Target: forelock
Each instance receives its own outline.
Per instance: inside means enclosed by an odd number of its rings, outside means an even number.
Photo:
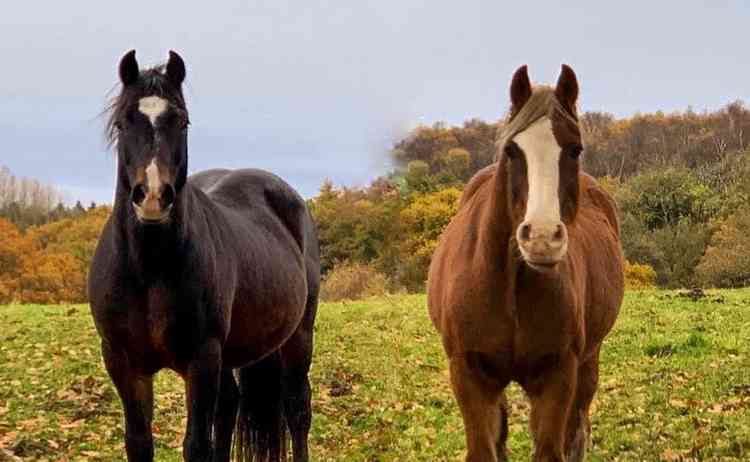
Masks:
[[[555,95],[555,90],[551,86],[539,85],[533,88],[532,94],[520,110],[516,111],[511,111],[506,121],[498,130],[498,134],[496,142],[496,146],[498,154],[502,152],[506,144],[516,136],[528,128],[543,117],[548,117],[551,119],[561,118],[567,125],[571,123],[577,126],[577,121],[574,116],[564,109]]]
[[[187,114],[184,98],[180,87],[176,87],[169,82],[165,74],[166,65],[162,64],[143,70],[140,74],[138,81],[129,87],[121,87],[118,95],[111,100],[104,112],[108,115],[105,130],[105,137],[110,147],[116,143],[118,135],[117,123],[131,106],[136,105],[141,98],[152,96],[157,96],[168,101],[170,105]]]

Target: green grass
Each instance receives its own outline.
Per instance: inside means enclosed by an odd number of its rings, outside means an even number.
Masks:
[[[589,461],[750,460],[750,290],[710,292],[708,297],[695,302],[672,292],[628,292],[620,319],[603,348],[600,386],[593,412],[593,445]],[[320,308],[316,336],[316,354],[312,374],[314,394],[314,423],[310,440],[315,461],[425,461],[460,460],[464,450],[462,423],[448,384],[446,366],[440,343],[427,318],[424,295],[379,298],[361,302],[323,304]],[[124,460],[120,404],[100,362],[97,338],[86,306],[0,306],[0,460],[72,461],[79,460]],[[174,373],[164,371],[157,378],[155,427],[158,461],[179,461],[184,420],[182,383]],[[512,460],[529,460],[532,448],[526,428],[528,408],[519,388],[513,385],[509,394],[512,405],[510,445]]]

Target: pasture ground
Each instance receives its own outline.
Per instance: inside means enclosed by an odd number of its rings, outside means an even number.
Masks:
[[[750,290],[710,291],[697,301],[670,291],[628,292],[620,318],[603,349],[600,388],[594,405],[592,461],[629,461],[750,460]],[[426,461],[461,460],[464,449],[462,423],[451,393],[441,344],[427,317],[424,295],[373,298],[366,301],[320,305],[312,380],[314,391],[314,420],[311,438],[313,461]],[[69,306],[0,306],[0,460],[70,461],[85,460],[124,460],[121,406],[100,362],[98,341],[86,305]],[[157,379],[155,429],[157,461],[179,461],[184,418],[182,381],[172,372],[161,372]],[[528,407],[517,385],[512,387],[509,397],[512,404],[510,446],[512,460],[530,460],[531,448],[527,428]]]

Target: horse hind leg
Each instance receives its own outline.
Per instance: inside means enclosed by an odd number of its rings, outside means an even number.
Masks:
[[[506,445],[509,432],[508,427],[508,406],[507,399],[504,392],[500,395],[500,419],[499,434],[496,446],[497,457],[499,462],[505,462],[508,460],[507,449]]]
[[[593,357],[579,367],[576,395],[569,420],[566,442],[566,452],[569,462],[582,462],[585,458],[587,449],[590,445],[591,433],[589,414],[590,406],[597,389],[598,381],[599,352],[597,351]]]
[[[282,379],[284,413],[292,441],[293,462],[305,462],[309,461],[308,438],[312,418],[311,401],[311,390],[308,375],[312,359],[313,349],[313,326],[317,303],[317,299],[310,299],[308,303],[306,315],[293,335],[280,349],[283,370]]]
[[[311,425],[312,412],[311,407],[311,390],[307,374],[300,371],[294,371],[285,375],[283,384],[284,392],[284,411],[292,442],[293,462],[308,462],[309,458],[308,437]]]
[[[230,462],[232,438],[237,416],[240,394],[232,370],[225,368],[221,373],[219,397],[218,398],[214,423],[214,442],[215,446],[214,457],[214,462]]]

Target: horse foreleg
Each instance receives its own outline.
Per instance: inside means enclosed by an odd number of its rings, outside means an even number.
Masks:
[[[476,368],[468,367],[467,358],[456,358],[450,360],[450,373],[452,386],[462,414],[465,428],[467,447],[466,462],[494,462],[505,460],[505,453],[498,454],[498,448],[502,434],[502,427],[501,396],[502,388],[488,382]]]
[[[507,449],[506,445],[509,432],[508,427],[508,408],[507,399],[504,392],[500,395],[500,427],[498,439],[496,446],[498,460],[501,462],[507,461]]]
[[[531,402],[531,411],[530,426],[534,437],[535,449],[534,462],[567,462],[563,451],[571,405],[576,391],[577,373],[577,360],[571,352],[560,358],[559,363],[554,367],[546,371],[537,379],[540,386],[529,394]]]
[[[213,454],[212,433],[220,382],[221,370],[221,344],[215,337],[203,343],[196,351],[196,355],[189,363],[186,376],[186,394],[188,409],[188,418],[186,435],[183,444],[183,456],[186,462],[210,462]]]
[[[569,462],[580,462],[584,460],[591,436],[590,432],[589,409],[598,385],[599,353],[597,350],[593,357],[580,365],[578,369],[578,376],[576,396],[571,411],[566,440],[566,451]]]
[[[116,388],[122,402],[125,416],[125,443],[128,462],[153,462],[154,449],[151,425],[153,414],[153,380],[151,376],[138,374],[131,368],[127,354],[122,351],[111,348],[106,342],[102,342],[102,352],[105,366],[110,377]]]
[[[214,429],[214,440],[215,445],[214,454],[214,462],[230,462],[232,438],[237,416],[239,401],[239,391],[232,370],[224,368],[221,373],[220,389],[215,418]]]

